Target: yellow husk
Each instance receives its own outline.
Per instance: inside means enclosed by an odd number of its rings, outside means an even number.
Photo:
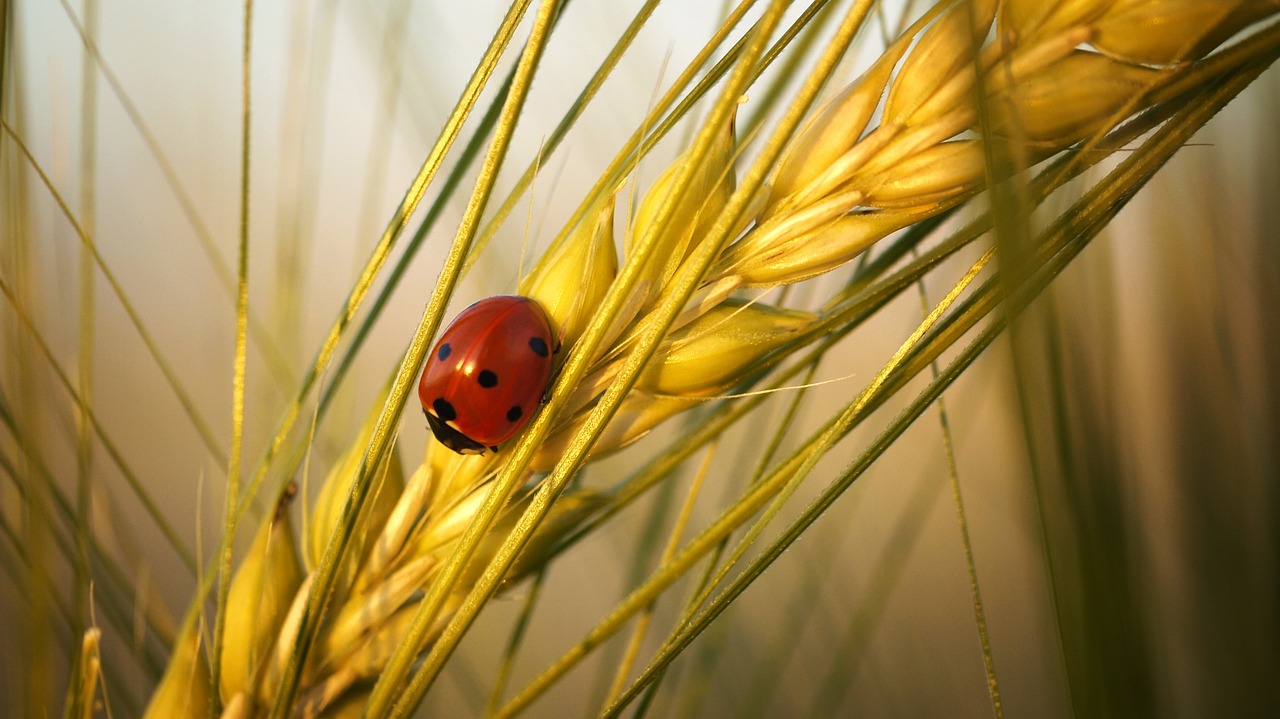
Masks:
[[[760,303],[747,303],[741,300],[729,300],[673,334],[665,341],[638,382],[637,387],[657,394],[695,396],[718,393],[743,381],[753,372],[760,359],[791,340],[814,320],[813,313],[779,309]]]
[[[225,635],[220,681],[222,696],[225,702],[240,691],[254,697],[257,693],[253,679],[267,660],[282,621],[302,582],[302,574],[285,497],[260,527],[248,552],[232,579],[229,589],[226,609],[229,620]]]
[[[200,636],[192,622],[178,639],[166,670],[154,692],[143,715],[143,719],[202,719],[208,716],[211,705],[211,683],[210,670],[201,646]]]
[[[615,276],[618,268],[613,229],[614,215],[614,197],[609,197],[598,205],[557,249],[553,255],[540,263],[537,272],[526,278],[520,285],[520,293],[535,299],[548,314],[561,345],[560,352],[566,352],[571,348],[592,318]]]

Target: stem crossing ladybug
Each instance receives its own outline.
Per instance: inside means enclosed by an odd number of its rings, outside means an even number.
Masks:
[[[459,454],[482,454],[515,435],[527,422],[541,400],[552,375],[554,334],[546,314],[536,301],[523,296],[501,295],[482,299],[462,311],[445,330],[427,360],[418,389],[426,419],[438,441]]]

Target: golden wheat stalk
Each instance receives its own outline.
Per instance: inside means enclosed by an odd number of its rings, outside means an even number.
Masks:
[[[1160,93],[1230,35],[1279,9],[1270,1],[1211,2],[1118,0],[1051,3],[975,0],[940,3],[889,45],[879,61],[815,112],[799,132],[780,129],[753,170],[739,176],[734,106],[753,75],[780,3],[765,18],[693,145],[650,185],[625,229],[620,260],[615,246],[616,190],[596,198],[518,288],[550,313],[572,377],[558,385],[540,419],[513,448],[482,456],[460,456],[432,442],[420,464],[407,474],[385,431],[389,399],[376,402],[363,428],[321,486],[303,538],[294,535],[285,495],[259,529],[228,588],[226,634],[218,677],[210,676],[198,632],[187,626],[149,706],[149,716],[201,716],[218,690],[226,716],[263,716],[281,701],[281,686],[297,687],[292,716],[346,716],[372,701],[375,713],[408,714],[486,597],[544,565],[582,524],[618,497],[586,489],[563,490],[575,462],[593,461],[634,443],[661,423],[750,382],[818,341],[841,306],[837,295],[822,313],[795,310],[740,294],[743,289],[791,285],[846,265],[892,233],[945,212],[1033,164],[1098,138],[1163,97]],[[817,446],[828,448],[902,371],[923,361],[915,353],[994,256],[989,250],[937,308]],[[709,533],[671,560],[686,568],[767,504],[779,505],[817,460],[818,452],[785,465]],[[349,531],[350,540],[331,572],[328,602],[315,601],[317,574],[334,531]],[[566,659],[498,713],[514,714],[578,659]],[[656,595],[637,593],[591,641],[598,642]],[[838,60],[868,6],[852,9],[829,53]],[[387,691],[401,692],[412,661],[429,653],[401,704],[388,704]],[[993,173],[992,155],[1013,158],[1012,170]],[[316,637],[310,652],[298,652],[300,636],[310,630]],[[679,575],[674,569],[645,591],[659,592]],[[365,454],[373,442],[385,443],[386,452]]]

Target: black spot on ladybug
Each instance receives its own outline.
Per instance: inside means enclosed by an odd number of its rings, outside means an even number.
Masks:
[[[440,345],[437,352],[437,359],[440,361],[444,361],[451,353],[451,346],[449,343],[445,343]]]
[[[540,337],[531,337],[528,344],[534,353],[542,357],[547,357],[549,353],[548,347],[545,341]]]
[[[514,422],[520,419],[524,413],[520,406],[512,406],[507,412],[506,417],[509,422]]]
[[[477,380],[480,385],[485,388],[491,388],[496,386],[498,382],[498,378],[496,374],[489,370],[482,370],[478,375]]]
[[[432,403],[432,407],[437,417],[441,420],[447,422],[456,420],[457,416],[456,410],[450,402],[442,398],[437,398]]]

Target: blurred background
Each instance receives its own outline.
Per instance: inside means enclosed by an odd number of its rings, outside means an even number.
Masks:
[[[1280,82],[1273,68],[1199,134],[1055,283],[1051,291],[944,396],[968,528],[1003,711],[1012,716],[1280,716],[1280,356],[1280,208]],[[194,554],[207,558],[221,531],[224,475],[102,273],[83,270],[80,238],[13,138],[18,136],[97,249],[223,450],[230,444],[235,260],[239,229],[242,8],[234,3],[100,3],[4,2],[3,118],[12,131],[0,138],[0,275],[17,299],[0,309],[4,536],[0,544],[0,715],[60,714],[72,635],[56,604],[69,599],[71,571],[59,548],[53,510],[19,488],[40,471],[73,497],[78,472],[75,403],[14,307],[19,303],[60,369],[89,394],[99,425]],[[297,0],[253,6],[249,303],[260,333],[250,342],[245,460],[257,463],[284,407],[505,10],[499,3]],[[931,410],[677,662],[650,716],[991,716],[993,712],[939,417]],[[663,3],[644,33],[461,288],[450,314],[478,297],[513,290],[522,265],[542,250],[664,86],[717,26],[718,3]],[[692,469],[564,555],[552,568],[511,683],[520,688],[606,614],[654,561],[638,544],[661,545],[674,518],[663,493],[682,494]],[[309,472],[323,472],[348,444],[414,331],[464,203],[457,200],[412,262],[316,433]],[[633,14],[636,3],[572,3],[552,41],[518,130],[510,168],[523,168]],[[195,582],[97,441],[89,454],[95,527],[138,584],[155,588],[169,616],[181,616]],[[844,378],[806,405],[798,426],[814,427],[860,390],[921,319],[920,297],[907,292],[838,347],[818,378]],[[479,715],[520,603],[505,598],[488,609],[422,707],[424,716]],[[531,717],[596,712],[625,638],[617,638],[531,709]],[[789,506],[793,516],[924,386],[921,379],[829,454]],[[730,435],[693,520],[696,529],[715,516],[752,464],[723,459],[759,440],[748,425]],[[137,639],[107,628],[103,664],[141,702],[153,681],[130,649]],[[588,470],[586,484],[609,487],[664,444],[658,435]],[[404,416],[398,451],[416,464],[428,435],[415,409]],[[942,267],[924,290],[935,302],[976,256],[976,250]],[[639,170],[642,189],[681,150],[679,130]],[[840,273],[798,287],[795,302],[825,297],[847,277]],[[670,625],[688,588],[678,586],[658,608],[657,627]],[[1048,221],[1097,176],[1067,188],[1036,217]],[[846,76],[855,76],[879,47],[866,37]],[[49,584],[27,582],[27,562],[45,563]],[[77,26],[87,28],[101,61],[88,60]],[[499,198],[519,172],[499,178]]]

